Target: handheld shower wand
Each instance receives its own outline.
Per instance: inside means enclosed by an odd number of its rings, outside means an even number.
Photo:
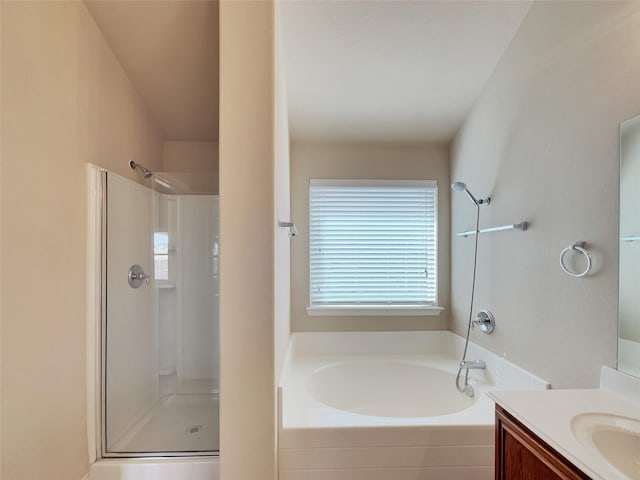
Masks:
[[[479,231],[480,205],[487,205],[491,202],[489,197],[482,199],[476,199],[467,188],[466,184],[459,182],[454,182],[451,186],[454,191],[463,191],[469,197],[476,207],[476,219],[474,257],[471,294],[470,298],[469,313],[467,332],[463,354],[456,377],[456,387],[460,393],[470,397],[474,397],[474,389],[469,381],[469,368],[486,368],[486,365],[481,360],[467,361],[466,358],[468,348],[470,332],[472,324],[472,317],[474,298],[476,279]],[[464,383],[461,387],[460,380],[464,369]]]
[[[476,206],[483,205],[489,205],[491,200],[490,197],[478,199],[475,198],[468,189],[465,183],[461,182],[456,182],[451,185],[451,188],[455,191],[463,191]]]

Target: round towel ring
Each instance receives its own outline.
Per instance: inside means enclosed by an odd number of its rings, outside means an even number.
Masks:
[[[572,244],[562,250],[561,254],[559,259],[562,270],[569,275],[575,277],[583,277],[587,275],[591,269],[592,263],[591,256],[589,252],[584,248],[585,242],[581,241]],[[564,258],[567,253],[573,251],[575,251],[585,256],[587,263],[586,267],[583,272],[577,273],[570,270],[565,266]]]

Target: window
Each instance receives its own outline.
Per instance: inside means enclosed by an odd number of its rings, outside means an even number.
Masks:
[[[310,184],[310,313],[319,314],[324,309],[364,307],[369,310],[383,310],[389,307],[435,307],[437,303],[437,182],[432,180],[314,180]]]
[[[168,232],[154,232],[154,269],[155,275],[154,277],[156,281],[169,281],[169,237]]]

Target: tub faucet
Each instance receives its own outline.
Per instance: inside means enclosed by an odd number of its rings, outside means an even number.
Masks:
[[[486,369],[486,365],[484,361],[482,360],[465,360],[467,361],[462,361],[460,364],[460,368],[463,369]]]

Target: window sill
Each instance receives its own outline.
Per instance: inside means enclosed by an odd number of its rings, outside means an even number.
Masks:
[[[405,306],[361,305],[338,305],[334,306],[313,306],[305,308],[309,316],[315,316],[439,316],[444,307],[426,306],[417,306],[411,305]]]

